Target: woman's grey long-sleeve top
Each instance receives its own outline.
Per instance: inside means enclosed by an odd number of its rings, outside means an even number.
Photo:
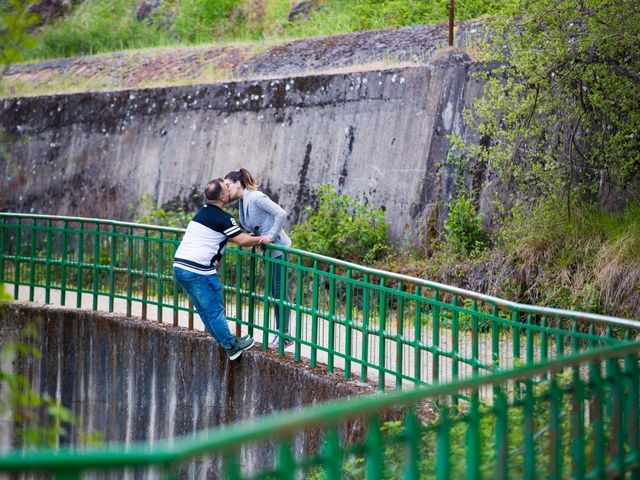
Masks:
[[[291,244],[291,240],[283,229],[287,216],[287,212],[274,202],[263,192],[256,190],[245,189],[243,197],[239,202],[239,215],[241,225],[248,231],[257,235],[264,235],[270,238],[278,245],[289,247]],[[274,256],[280,256],[281,252],[274,251]]]

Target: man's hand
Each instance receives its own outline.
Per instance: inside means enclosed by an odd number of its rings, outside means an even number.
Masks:
[[[255,236],[245,233],[241,233],[233,237],[228,240],[239,245],[243,247],[248,247],[264,245],[272,240],[268,236]]]

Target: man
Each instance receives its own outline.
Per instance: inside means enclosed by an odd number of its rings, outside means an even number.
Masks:
[[[209,181],[205,188],[206,205],[201,208],[189,223],[184,236],[175,254],[173,267],[176,280],[189,295],[206,328],[218,343],[226,350],[230,360],[234,360],[240,356],[242,352],[253,345],[254,339],[248,336],[238,338],[231,333],[224,312],[223,288],[216,270],[229,240],[243,247],[262,245],[270,241],[267,236],[253,236],[243,232],[233,217],[221,208],[229,201],[229,191],[222,178]]]

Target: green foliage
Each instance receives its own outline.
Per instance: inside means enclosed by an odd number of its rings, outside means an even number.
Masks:
[[[287,20],[291,4],[290,0],[166,0],[147,20],[139,21],[135,18],[136,0],[115,0],[111,2],[101,2],[97,0],[83,0],[67,18],[55,21],[41,29],[42,46],[31,54],[31,58],[49,58],[82,55],[125,49],[192,43],[234,42],[248,40],[296,38],[345,33],[371,29],[391,28],[442,22],[448,19],[448,2],[427,2],[420,0],[316,0],[310,15]],[[510,2],[497,2],[489,0],[468,0],[456,5],[456,19],[462,20],[503,11]]]
[[[239,5],[239,0],[218,0],[214,1],[206,0],[183,0],[180,4],[179,12],[175,21],[174,28],[177,35],[181,40],[194,43],[210,42],[218,33],[218,36],[229,27],[229,18],[234,9]]]
[[[37,44],[36,38],[29,32],[38,20],[38,16],[30,12],[28,7],[35,2],[22,0],[5,0],[0,2],[0,66],[8,65],[20,61],[28,50],[34,48]]]
[[[1,283],[0,284],[0,306],[4,303],[12,301],[13,297],[8,293],[6,289],[5,284]]]
[[[611,213],[602,208],[591,206],[574,209],[573,215],[568,220],[562,210],[550,199],[534,207],[518,205],[501,227],[497,239],[499,247],[495,255],[501,258],[501,267],[509,271],[508,280],[503,288],[512,290],[511,298],[543,305],[635,317],[640,315],[640,226],[640,205],[635,202],[619,213]]]
[[[2,394],[0,402],[0,416],[10,414],[17,427],[16,435],[25,447],[55,447],[59,439],[67,434],[67,427],[75,422],[74,414],[48,395],[41,395],[32,388],[25,377],[21,375],[3,367],[0,371],[0,390]],[[0,358],[2,366],[15,364],[18,357],[40,358],[41,353],[36,344],[37,338],[37,331],[34,325],[27,325],[19,334],[15,341],[9,342],[4,345],[0,353]]]
[[[169,42],[169,36],[149,22],[139,22],[135,16],[135,9],[136,3],[129,0],[115,0],[107,2],[96,0],[85,0],[72,14],[42,28],[39,37],[42,43],[30,52],[29,57],[34,58],[47,58],[81,56],[102,52],[144,47],[158,46]]]
[[[486,76],[485,96],[477,101],[467,118],[470,123],[478,122],[478,133],[491,140],[491,144],[471,148],[468,154],[487,159],[500,174],[502,180],[534,195],[552,196],[565,207],[568,215],[577,204],[593,201],[596,193],[604,197],[611,192],[640,191],[640,96],[640,11],[635,0],[621,0],[605,3],[595,0],[522,0],[513,4],[510,14],[490,26],[494,30],[485,60],[498,60],[499,67]]]
[[[486,248],[487,238],[482,226],[484,215],[477,212],[472,200],[463,194],[449,203],[449,213],[444,225],[446,231],[445,235],[445,239],[450,248],[456,253],[464,255],[469,254],[474,254]]]
[[[333,185],[325,184],[319,187],[316,193],[318,202],[318,206],[315,212],[311,207],[307,207],[306,212],[309,218],[304,222],[295,226],[292,232],[293,245],[298,248],[349,261],[369,263],[381,257],[388,250],[387,227],[382,210],[372,205],[365,205],[344,194],[338,194]]]
[[[130,215],[135,218],[135,222],[147,224],[179,228],[185,228],[193,216],[193,212],[189,211],[185,208],[174,206],[157,206],[149,195],[143,195],[138,204],[130,207]]]

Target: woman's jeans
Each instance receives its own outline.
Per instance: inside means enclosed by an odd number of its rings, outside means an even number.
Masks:
[[[235,339],[230,330],[224,312],[223,287],[217,274],[209,275],[203,275],[185,270],[174,266],[174,274],[178,283],[189,295],[193,304],[202,320],[208,332],[226,349],[233,347]]]
[[[284,276],[282,271],[283,267],[279,262],[279,260],[286,262],[287,258],[286,254],[281,255],[283,256],[274,257],[275,262],[271,263],[272,296],[277,299],[289,303],[289,298],[287,286],[287,267],[284,265]],[[283,312],[284,322],[282,331],[289,334],[290,308],[283,307]],[[273,305],[275,314],[276,326],[279,332],[280,322],[280,306],[278,302]]]

